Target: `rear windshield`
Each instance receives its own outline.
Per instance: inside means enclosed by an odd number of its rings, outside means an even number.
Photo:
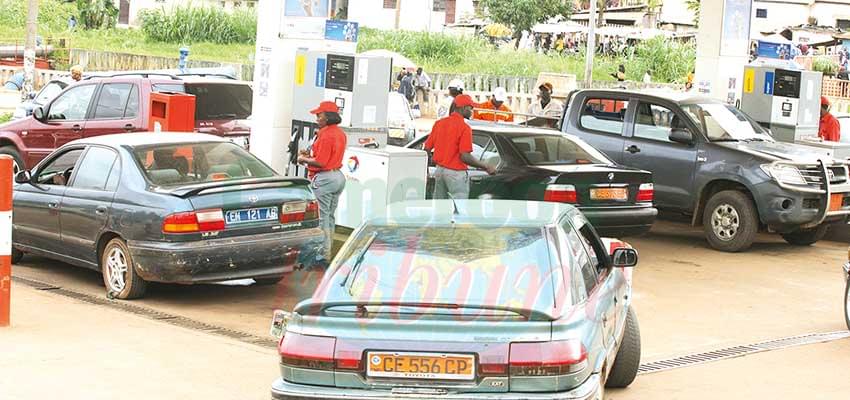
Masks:
[[[153,91],[160,92],[188,93],[196,96],[196,105],[195,120],[222,120],[245,119],[252,114],[252,107],[253,93],[250,85],[222,82],[201,83],[181,84],[154,84]]]
[[[460,225],[449,227],[368,226],[347,246],[340,259],[340,273],[354,272],[349,276],[350,294],[355,301],[416,303],[425,304],[443,303],[465,305],[504,306],[548,312],[554,305],[554,289],[547,243],[541,227],[480,227]],[[363,256],[358,268],[352,269],[361,253]]]
[[[601,153],[589,146],[564,136],[549,135],[517,137],[511,139],[516,148],[526,159],[531,165],[554,164],[611,164],[612,162]]]
[[[237,180],[241,179],[273,177],[275,173],[258,159],[237,145],[225,141],[225,143],[196,143],[188,144],[147,146],[134,150],[134,157],[151,183],[158,186],[172,186],[219,181]]]

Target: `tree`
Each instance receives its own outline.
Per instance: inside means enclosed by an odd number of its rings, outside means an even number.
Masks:
[[[79,13],[80,21],[84,29],[96,29],[114,27],[117,20],[118,11],[113,0],[77,0],[77,8]]]
[[[697,26],[699,24],[700,4],[700,0],[686,0],[686,5],[688,10],[694,12],[694,22]]]
[[[566,17],[570,15],[572,11],[571,1],[565,0],[481,0],[480,5],[488,16],[495,22],[510,26],[513,31],[513,37],[516,41],[514,47],[518,47],[523,31],[530,31],[535,24],[544,22],[551,18],[559,15]]]

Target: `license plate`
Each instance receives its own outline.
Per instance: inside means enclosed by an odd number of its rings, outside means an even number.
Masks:
[[[405,137],[405,132],[403,129],[395,128],[389,128],[388,131],[388,137],[400,139],[404,139]]]
[[[614,200],[623,201],[627,200],[628,196],[627,188],[598,188],[596,189],[590,189],[590,198],[593,200]]]
[[[226,224],[236,224],[254,222],[270,221],[278,219],[278,207],[268,207],[266,208],[258,208],[227,211],[225,214],[225,220]]]
[[[844,195],[843,193],[833,193],[835,194],[831,194],[830,201],[830,207],[829,211],[837,211],[841,209],[842,208]]]
[[[414,353],[368,352],[367,356],[368,362],[367,375],[373,377],[403,378],[414,379],[445,380],[473,380],[475,376],[475,358],[471,355],[462,354]]]

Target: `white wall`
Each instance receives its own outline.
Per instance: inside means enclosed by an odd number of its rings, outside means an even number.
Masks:
[[[755,0],[753,6],[753,13],[752,31],[754,35],[759,32],[774,31],[790,26],[796,26],[808,23],[808,17],[816,17],[820,26],[836,26],[836,19],[850,19],[850,0],[831,0],[827,2],[812,0],[781,0],[763,1]],[[767,9],[767,18],[755,18],[756,9]]]
[[[418,31],[443,32],[446,21],[446,12],[433,12],[433,0],[401,0],[401,9],[399,17],[399,29]],[[349,0],[348,13],[348,19],[357,22],[362,26],[379,29],[390,30],[395,29],[395,23],[396,9],[383,9],[383,0]],[[460,21],[463,17],[475,15],[472,0],[457,0],[456,5],[455,22]]]
[[[665,0],[662,5],[661,14],[659,20],[666,22],[671,22],[681,24],[692,24],[695,16],[693,11],[688,10],[685,0]]]

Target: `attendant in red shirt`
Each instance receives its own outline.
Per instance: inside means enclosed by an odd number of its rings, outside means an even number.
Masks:
[[[468,165],[486,170],[491,175],[495,173],[495,168],[485,164],[471,155],[472,149],[472,130],[464,119],[471,118],[475,103],[469,95],[458,95],[454,101],[454,112],[448,116],[437,121],[424,145],[424,149],[430,152],[433,148],[433,160],[437,166],[434,176],[435,182],[433,199],[467,199],[469,195],[469,184]]]
[[[298,156],[298,163],[307,165],[308,177],[312,182],[311,187],[319,203],[319,213],[321,226],[326,235],[325,250],[319,257],[318,264],[325,266],[329,263],[335,223],[335,214],[339,198],[345,186],[346,178],[340,171],[344,154],[347,144],[346,134],[337,126],[341,121],[338,108],[334,102],[322,101],[318,107],[310,112],[316,116],[319,129],[316,139],[312,146],[312,152],[304,151]]]
[[[826,97],[822,96],[821,99],[821,105],[819,129],[818,136],[826,141],[840,142],[840,125],[837,119],[833,115],[829,113],[830,103]]]

